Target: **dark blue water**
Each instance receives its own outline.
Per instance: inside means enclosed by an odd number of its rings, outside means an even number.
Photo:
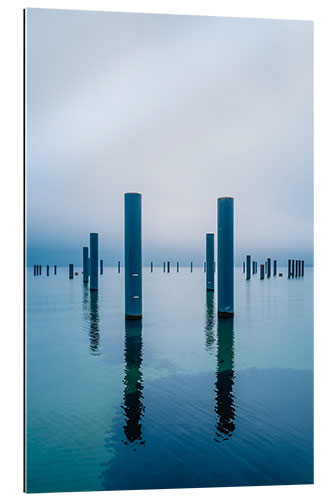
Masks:
[[[33,277],[33,269],[27,268],[27,374],[27,410],[26,485],[29,492],[198,487],[244,485],[300,484],[313,482],[313,269],[305,268],[305,278],[287,279],[285,275],[260,281],[258,273],[249,283],[239,268],[235,269],[235,319],[216,320],[216,294],[205,291],[205,274],[198,267],[190,274],[188,267],[165,275],[160,268],[144,270],[144,319],[125,323],[123,305],[123,276],[114,268],[105,268],[98,293],[91,293],[83,283],[81,273],[69,281],[67,268],[58,268],[58,275]]]

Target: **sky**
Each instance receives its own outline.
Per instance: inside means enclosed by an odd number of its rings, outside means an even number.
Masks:
[[[123,193],[130,191],[142,192],[143,250],[144,263],[168,261],[201,265],[205,258],[205,233],[217,231],[217,197],[234,196],[235,264],[240,265],[247,253],[261,263],[268,257],[275,258],[284,266],[289,258],[303,258],[307,266],[313,264],[313,22],[295,21],[38,9],[27,9],[26,14],[26,230],[27,264],[82,264],[82,246],[89,245],[89,232],[98,232],[100,236],[100,256],[108,266],[123,260]]]

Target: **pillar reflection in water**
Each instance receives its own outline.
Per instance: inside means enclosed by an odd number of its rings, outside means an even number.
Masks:
[[[207,291],[206,296],[206,310],[205,333],[205,343],[207,351],[212,351],[212,348],[215,341],[214,329],[215,325],[214,301],[214,291]]]
[[[90,296],[90,323],[89,328],[90,346],[90,350],[92,355],[99,355],[99,343],[100,339],[99,324],[99,320],[98,297],[98,291],[91,291]]]
[[[215,398],[215,411],[217,415],[216,434],[216,441],[226,440],[230,438],[235,428],[235,405],[233,389],[234,381],[234,322],[233,318],[219,318],[217,328],[217,368],[215,388],[216,397]]]
[[[143,396],[143,379],[141,370],[142,358],[142,319],[136,320],[125,320],[125,366],[124,389],[124,399],[122,407],[124,411],[125,421],[124,430],[126,438],[123,442],[127,445],[131,443],[144,444],[142,437],[142,423],[141,423],[145,408],[142,402]]]

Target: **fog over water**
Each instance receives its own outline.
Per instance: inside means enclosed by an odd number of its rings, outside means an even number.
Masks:
[[[143,262],[170,260],[186,264],[191,260],[200,266],[205,256],[205,232],[216,232],[216,199],[220,196],[233,196],[235,200],[235,264],[239,265],[247,252],[261,261],[270,256],[285,265],[288,257],[303,258],[308,266],[313,263],[313,23],[306,21],[288,21],[32,9],[28,9],[26,37],[27,76],[26,103],[26,199],[27,263],[67,265],[69,261],[80,264],[82,259],[82,246],[89,243],[89,232],[99,232],[101,253],[106,265],[113,265],[123,256],[123,193],[137,190],[143,194]]]

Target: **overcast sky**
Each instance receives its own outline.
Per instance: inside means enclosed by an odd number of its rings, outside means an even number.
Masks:
[[[81,264],[82,246],[88,244],[90,232],[99,232],[101,255],[107,265],[113,265],[123,256],[123,193],[137,190],[143,194],[143,253],[145,261],[179,260],[183,264],[191,260],[200,265],[204,259],[206,232],[216,232],[216,199],[220,196],[233,196],[235,212],[235,261],[238,266],[248,252],[260,261],[267,257],[278,258],[282,266],[288,257],[303,258],[311,266],[313,261],[313,23],[306,21],[288,21],[32,9],[28,9],[26,37],[27,69],[26,217],[28,264]]]

